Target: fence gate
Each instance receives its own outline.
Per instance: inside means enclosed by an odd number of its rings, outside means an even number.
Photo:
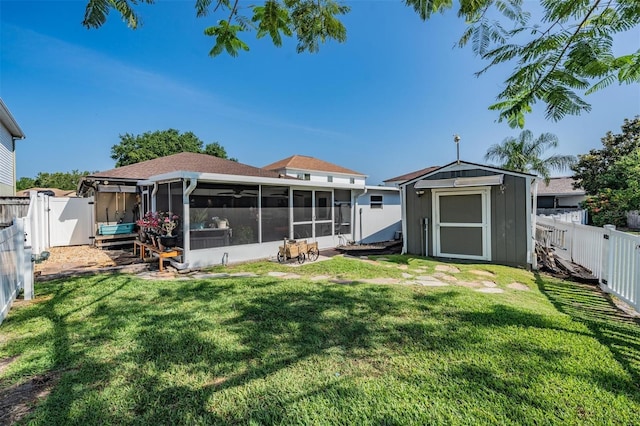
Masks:
[[[87,245],[92,244],[94,235],[93,218],[94,211],[93,206],[93,197],[87,198],[53,197],[48,197],[49,243],[52,247],[62,246]]]

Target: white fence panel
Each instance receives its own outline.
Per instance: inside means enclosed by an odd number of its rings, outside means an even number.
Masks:
[[[640,312],[640,237],[627,233],[618,231],[612,226],[600,228],[565,222],[551,218],[537,217],[537,226],[541,229],[536,234],[538,241],[555,247],[556,254],[589,270],[601,283],[606,285],[606,289],[628,303]]]
[[[636,310],[640,311],[640,238],[631,234],[610,229],[608,237],[608,261],[607,276],[603,277],[602,281],[608,288],[611,292],[633,306]]]
[[[87,198],[61,197],[48,197],[48,209],[47,209],[49,225],[49,243],[51,247],[82,245],[88,245],[92,243],[93,231],[93,197]]]
[[[13,225],[0,231],[0,323],[4,320],[13,302],[21,289],[24,289],[24,296],[27,300],[33,298],[33,272],[30,251],[25,250],[24,241],[24,224],[23,219],[15,219]]]

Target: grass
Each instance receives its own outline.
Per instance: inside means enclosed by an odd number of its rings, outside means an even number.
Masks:
[[[185,281],[144,281],[128,275],[106,275],[37,284],[35,302],[15,307],[0,328],[0,359],[18,356],[0,375],[0,389],[6,389],[46,373],[59,377],[49,396],[39,403],[25,421],[34,424],[543,424],[636,424],[640,407],[640,324],[620,314],[610,301],[592,287],[570,283],[516,269],[491,265],[458,265],[460,280],[475,277],[469,270],[482,269],[492,272],[503,294],[483,294],[461,286],[436,287],[345,284],[308,280],[311,275],[339,275],[345,278],[395,277],[402,273],[433,273],[435,261],[393,255],[375,264],[340,258],[294,268],[263,262],[226,269],[261,273],[281,269],[301,275],[299,279],[282,280],[266,276]],[[532,291],[516,291],[505,286],[514,281],[528,285]]]

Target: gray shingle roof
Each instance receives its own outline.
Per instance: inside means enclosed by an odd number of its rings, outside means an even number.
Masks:
[[[550,179],[550,181],[547,186],[543,180],[539,185],[537,193],[540,195],[583,195],[587,192],[582,188],[576,189],[573,188],[573,183],[576,182],[572,177],[555,177]]]
[[[182,171],[202,173],[214,173],[219,174],[278,178],[279,174],[276,172],[259,168],[209,155],[189,152],[184,152],[137,163],[91,174],[90,177],[121,179],[143,180],[155,175],[163,174],[178,171]]]

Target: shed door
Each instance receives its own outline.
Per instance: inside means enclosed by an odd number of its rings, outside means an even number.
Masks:
[[[483,187],[470,190],[433,190],[434,246],[434,252],[436,256],[466,259],[491,260],[490,245],[490,188]]]

